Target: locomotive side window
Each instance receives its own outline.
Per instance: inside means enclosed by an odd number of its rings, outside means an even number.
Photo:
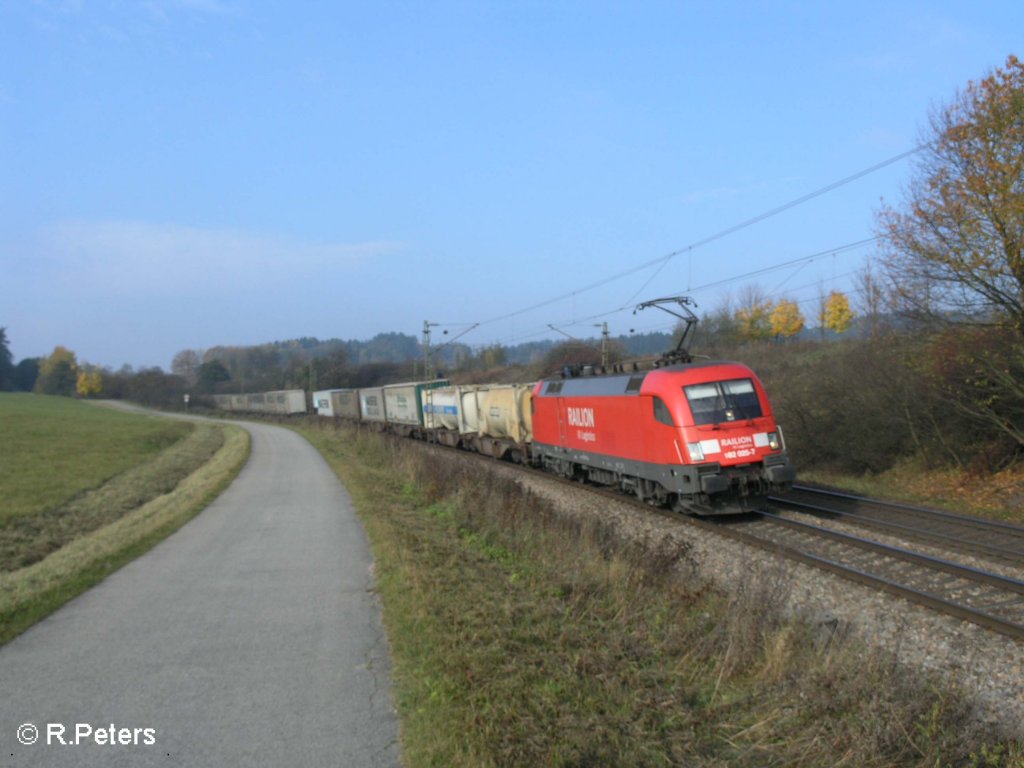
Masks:
[[[654,417],[659,422],[671,426],[675,426],[669,410],[660,397],[653,397]]]
[[[687,386],[683,388],[688,400],[696,425],[703,425],[757,418],[763,415],[756,391],[750,379],[738,379],[726,381]]]

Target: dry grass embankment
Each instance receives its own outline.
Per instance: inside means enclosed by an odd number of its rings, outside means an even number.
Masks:
[[[406,441],[395,441],[319,422],[303,430],[344,480],[361,514],[375,551],[377,576],[394,663],[394,693],[401,718],[404,759],[409,766],[587,765],[788,766],[1022,766],[1024,750],[972,725],[964,697],[934,681],[911,677],[885,656],[780,617],[775,596],[777,585],[750,583],[733,599],[700,584],[681,583],[676,574],[686,552],[621,544],[607,525],[574,523],[550,504],[455,453],[438,454]]]
[[[17,487],[18,512],[0,516],[0,643],[5,642],[153,546],[197,514],[231,482],[248,457],[249,440],[246,432],[234,427],[182,425],[155,418],[124,414],[56,398],[35,398],[28,404],[0,398],[0,424],[5,444],[15,445],[40,461],[52,455],[64,474],[29,473],[29,477],[6,472],[0,478],[0,498],[5,498],[8,487]]]
[[[840,488],[869,497],[883,498],[917,504],[1024,525],[1024,465],[1017,464],[994,473],[979,473],[953,467],[937,469],[921,466],[920,462],[904,461],[885,472],[874,475],[853,476],[846,474],[823,471],[801,473],[801,480]]]

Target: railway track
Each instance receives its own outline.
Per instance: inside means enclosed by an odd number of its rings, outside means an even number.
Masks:
[[[1024,582],[1012,578],[856,535],[786,518],[768,510],[745,515],[716,518],[691,517],[654,507],[610,489],[584,484],[520,465],[521,470],[545,480],[641,509],[646,514],[655,514],[680,525],[689,525],[794,560],[992,630],[1024,643]],[[474,454],[462,455],[491,464],[494,460]],[[882,502],[854,497],[859,502],[887,506]],[[1017,555],[1015,565],[1024,566],[1024,556]],[[824,509],[833,516],[840,516],[835,509]],[[779,499],[775,502],[790,504],[789,499]],[[964,518],[973,522],[986,523],[975,518]]]
[[[1024,582],[997,574],[866,538],[786,518],[768,511],[754,514],[749,524],[740,526],[717,525],[731,536],[852,580],[929,607],[948,615],[980,625],[1024,642]]]
[[[968,553],[1019,568],[1024,568],[1024,527],[1001,522],[900,503],[877,500],[841,492],[806,486],[795,486],[786,496],[770,497],[769,502],[782,509],[793,509],[829,519],[833,519],[898,536],[902,539],[931,544],[956,553]]]
[[[657,514],[811,566],[1002,634],[1024,643],[1024,582],[1006,576],[868,538],[786,518],[768,510],[737,517],[703,518],[683,516],[658,508]],[[926,519],[957,518],[947,521],[943,541],[948,542],[958,529],[963,537],[966,530],[990,531],[1014,526],[939,512],[933,517],[927,514],[935,511],[904,507],[907,514],[914,512]],[[586,486],[531,469],[542,476],[651,512],[649,505],[605,488]],[[1024,554],[977,536],[971,540],[971,548],[1000,556],[1018,566],[1024,566]],[[880,510],[903,507],[853,496],[855,502]],[[918,538],[908,535],[917,530],[926,539],[926,531],[916,529],[904,518],[901,530],[905,538]],[[843,516],[833,509],[826,509],[834,517],[852,518],[852,513]],[[870,518],[880,528],[888,528],[880,518]],[[961,529],[951,528],[962,518]]]

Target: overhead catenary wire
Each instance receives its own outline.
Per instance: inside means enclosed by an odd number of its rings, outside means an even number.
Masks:
[[[802,268],[820,259],[860,248],[878,242],[880,238],[876,236],[858,240],[772,265],[725,278],[691,288],[688,292],[694,294],[761,276],[792,267]],[[563,321],[555,324],[564,327],[569,327],[604,319],[633,309],[632,302],[618,307],[583,317]],[[500,344],[513,344],[545,336],[550,329],[546,328],[504,340]],[[775,288],[770,295],[775,295],[779,291]]]
[[[698,240],[670,253],[573,290],[517,310],[480,321],[478,327],[513,318],[576,296],[652,267],[658,268],[638,290],[631,295],[624,306],[631,305],[668,263],[678,256],[709,244],[789,210],[905,159],[923,150],[929,144],[920,144],[914,147],[773,208]]]

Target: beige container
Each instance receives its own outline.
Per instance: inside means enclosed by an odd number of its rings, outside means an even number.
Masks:
[[[331,397],[332,410],[337,417],[345,419],[360,420],[360,408],[358,394],[357,390],[347,389],[343,390],[336,390],[332,392]]]
[[[491,386],[480,390],[476,393],[479,410],[479,431],[481,435],[497,439],[509,439],[517,443],[524,443],[532,441],[532,412],[531,407],[533,384],[515,384]]]
[[[292,414],[305,413],[307,409],[305,391],[297,389],[284,390],[265,393],[262,411],[279,414]]]
[[[361,418],[365,421],[385,422],[384,397],[384,393],[383,388],[377,387],[375,388],[366,388],[358,390]]]
[[[459,400],[460,406],[460,421],[459,430],[461,434],[476,434],[480,431],[479,403],[480,393],[484,387],[476,385],[461,388]]]

